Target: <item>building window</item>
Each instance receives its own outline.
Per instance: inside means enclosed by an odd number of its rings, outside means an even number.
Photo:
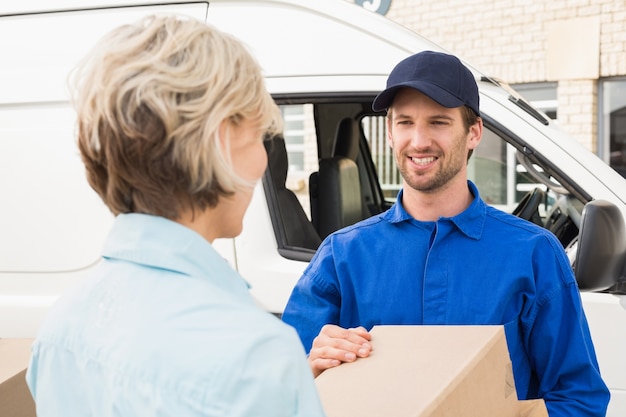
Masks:
[[[600,118],[599,134],[600,136],[598,152],[600,156],[613,168],[624,177],[626,177],[626,78],[618,78],[614,79],[601,81],[599,106]]]

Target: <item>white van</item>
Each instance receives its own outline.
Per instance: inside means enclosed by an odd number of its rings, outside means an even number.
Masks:
[[[74,119],[65,85],[69,71],[106,30],[149,14],[176,13],[209,22],[247,43],[264,68],[268,88],[282,108],[286,124],[284,139],[274,140],[268,148],[270,165],[246,215],[243,233],[237,239],[215,241],[217,248],[252,285],[252,293],[263,307],[279,316],[294,285],[322,238],[330,231],[388,208],[399,188],[400,180],[384,140],[384,116],[371,111],[371,99],[384,87],[388,72],[401,59],[420,50],[442,48],[378,15],[341,0],[276,0],[170,1],[165,4],[137,1],[25,1],[0,4],[0,196],[0,337],[33,337],[50,304],[99,262],[100,247],[114,219],[87,184],[75,144]],[[553,230],[567,250],[581,288],[581,294],[604,377],[612,392],[608,417],[626,416],[626,241],[624,222],[626,215],[626,180],[504,85],[473,68],[480,89],[481,109],[486,128],[483,141],[470,161],[470,175],[488,202]],[[358,173],[358,193],[342,194],[324,172],[325,166],[336,158],[350,159]]]

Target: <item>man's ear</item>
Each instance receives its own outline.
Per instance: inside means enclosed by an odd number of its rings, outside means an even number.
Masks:
[[[387,129],[387,140],[389,147],[393,149],[392,126],[391,118],[389,115],[386,119]]]
[[[469,128],[468,137],[468,149],[475,149],[479,144],[482,138],[483,128],[483,123],[481,118],[478,118],[476,122]]]

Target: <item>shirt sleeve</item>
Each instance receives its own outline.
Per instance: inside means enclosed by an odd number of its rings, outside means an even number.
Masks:
[[[527,345],[532,365],[537,375],[537,395],[545,400],[550,417],[571,416],[604,416],[609,402],[609,392],[601,377],[587,321],[583,309],[578,288],[566,257],[559,248],[551,250],[542,250],[535,264],[537,276],[557,278],[560,284],[537,300],[536,313],[528,334]],[[541,286],[541,277],[537,284]]]
[[[283,321],[295,328],[308,355],[312,346],[312,342],[325,324],[339,324],[341,299],[337,284],[338,280],[329,239],[326,239],[322,244],[294,288],[282,316]]]

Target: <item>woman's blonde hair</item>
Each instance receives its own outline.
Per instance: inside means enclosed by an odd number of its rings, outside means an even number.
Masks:
[[[229,138],[219,138],[220,126],[224,120],[236,125],[245,120],[253,123],[263,132],[270,134],[278,133],[282,128],[281,113],[266,89],[260,67],[242,43],[233,37],[201,22],[171,16],[161,17],[150,16],[135,24],[122,26],[105,36],[72,75],[74,104],[78,119],[78,144],[90,184],[114,214],[136,212],[176,219],[184,209],[203,209],[215,206],[220,198],[229,195],[250,184],[238,177],[233,170],[228,146]]]

